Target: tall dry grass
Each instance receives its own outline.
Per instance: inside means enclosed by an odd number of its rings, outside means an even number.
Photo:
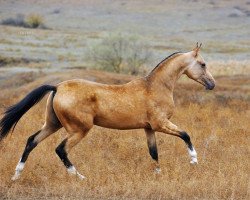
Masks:
[[[229,99],[224,105],[212,95],[223,92],[233,93],[229,88],[225,87],[237,78],[229,78],[217,79],[218,88],[204,96],[206,101],[196,102],[204,94],[200,86],[184,82],[179,85],[176,98],[180,99],[172,121],[177,124],[189,133],[198,153],[199,164],[195,167],[189,164],[189,159],[184,142],[177,138],[157,132],[157,139],[160,163],[162,172],[156,175],[153,171],[153,162],[148,153],[145,134],[142,130],[121,131],[94,127],[88,135],[70,153],[69,157],[75,165],[88,179],[82,181],[68,175],[62,163],[55,153],[55,147],[66,137],[66,132],[62,129],[44,141],[31,153],[21,178],[16,183],[10,180],[16,165],[23,151],[27,138],[42,126],[46,98],[27,113],[18,124],[15,131],[0,144],[0,199],[250,199],[249,177],[250,165],[249,132],[250,128],[249,117],[249,100],[239,98]],[[32,88],[44,82],[54,82],[53,75],[43,77],[31,83],[23,85],[19,88],[2,89],[0,100],[1,104],[0,108],[2,113],[4,107],[18,101]],[[99,73],[90,73],[88,77],[95,76],[97,80],[101,79],[105,82],[117,82],[108,77],[113,77],[112,74],[106,74],[102,77]],[[82,76],[77,70],[73,72],[74,76],[67,71],[57,75],[58,79],[65,79],[69,76],[73,77]],[[246,91],[239,89],[242,95],[247,95]],[[240,84],[244,79],[238,77]],[[123,80],[131,79],[127,77]],[[197,97],[193,98],[196,93]],[[192,95],[188,95],[189,91]]]

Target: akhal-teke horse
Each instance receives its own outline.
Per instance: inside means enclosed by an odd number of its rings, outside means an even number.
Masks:
[[[157,167],[156,169],[159,173],[158,156],[155,131],[179,137],[186,143],[192,164],[197,163],[197,154],[191,142],[189,135],[182,129],[171,122],[170,119],[173,114],[174,108],[173,92],[176,82],[182,74],[186,74],[190,78],[203,85],[211,91],[215,86],[215,81],[208,69],[204,60],[200,54],[200,47],[202,46],[197,44],[196,48],[189,52],[184,53],[178,52],[174,53],[166,58],[155,67],[147,76],[133,80],[123,85],[109,85],[92,82],[81,79],[70,80],[62,82],[55,86],[49,85],[44,85],[35,89],[18,103],[8,108],[5,112],[0,122],[0,140],[2,140],[15,126],[21,117],[33,106],[37,103],[48,93],[50,93],[47,101],[45,117],[45,122],[41,129],[28,138],[26,146],[22,155],[16,167],[12,180],[18,179],[23,171],[25,163],[30,153],[39,143],[58,130],[63,127],[67,130],[68,136],[59,145],[55,151],[65,166],[68,172],[77,176],[81,179],[86,178],[79,173],[70,161],[68,157],[68,152],[85,137],[91,128],[95,125],[108,128],[121,130],[130,129],[144,129],[146,134],[149,152]]]

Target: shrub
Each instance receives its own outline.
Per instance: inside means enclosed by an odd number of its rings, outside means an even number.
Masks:
[[[2,56],[0,56],[0,67],[8,64],[12,63],[12,59],[11,58],[7,58]]]
[[[24,63],[27,64],[32,62],[37,63],[44,61],[40,59],[33,59],[22,57],[18,58],[10,57],[5,57],[0,55],[0,67],[6,66],[9,65],[9,66],[12,65]]]
[[[53,14],[58,14],[62,11],[58,8],[56,9],[55,9],[50,13]]]
[[[124,70],[130,70],[127,72],[133,75],[137,75],[145,64],[149,62],[152,58],[152,52],[151,52],[138,40],[134,38],[134,39],[132,38],[129,42],[129,48],[128,48],[126,61],[127,63],[127,68]]]
[[[13,18],[8,18],[1,21],[2,26],[3,25],[18,26],[23,27],[27,27],[27,25],[24,19],[24,15],[18,14],[19,15],[15,15],[17,16]]]
[[[32,14],[28,15],[25,19],[24,15],[20,14],[19,14],[15,16],[17,17],[12,18],[8,18],[1,21],[2,26],[3,25],[16,26],[27,28],[47,28],[44,24],[44,22],[43,17],[37,14]]]
[[[109,36],[104,38],[97,44],[91,47],[89,50],[87,57],[92,63],[101,69],[118,73],[127,73],[135,75],[139,73],[141,67],[147,63],[150,59],[152,55],[142,43],[138,38],[130,36],[128,37],[124,37],[120,35]]]
[[[41,16],[37,14],[29,14],[31,15],[27,16],[26,21],[26,25],[27,23],[28,27],[33,28],[43,27],[42,28],[44,27],[44,21],[42,17],[43,16]]]

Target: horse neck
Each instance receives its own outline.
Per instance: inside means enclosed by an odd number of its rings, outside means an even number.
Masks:
[[[147,77],[147,81],[149,81],[151,87],[156,87],[158,91],[159,89],[163,90],[164,89],[169,91],[173,93],[173,92],[176,82],[180,77],[183,73],[187,64],[186,65],[185,60],[182,55],[183,54],[178,54],[170,58],[163,61],[153,70],[151,72]]]

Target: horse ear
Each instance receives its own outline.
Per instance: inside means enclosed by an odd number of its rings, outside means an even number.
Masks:
[[[202,45],[202,44],[201,42],[199,46],[199,44],[197,41],[196,46],[193,50],[193,53],[194,57],[197,57],[198,54]]]

